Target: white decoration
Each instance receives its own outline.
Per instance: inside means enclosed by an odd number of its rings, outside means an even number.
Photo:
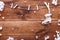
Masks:
[[[9,4],[11,5],[11,8],[13,8],[13,3]]]
[[[50,37],[49,36],[45,36],[44,40],[48,40]]]
[[[54,40],[59,40],[56,38],[54,38]]]
[[[5,4],[4,2],[0,1],[0,11],[3,11]]]
[[[42,20],[42,24],[47,24],[51,23],[52,20],[51,17],[52,14],[48,13],[49,14],[45,14],[45,18],[46,18],[43,22]]]
[[[0,28],[1,31],[3,29],[1,25]]]
[[[58,26],[60,26],[60,20],[58,20]]]
[[[36,11],[33,12],[36,13]]]
[[[50,5],[49,7],[50,4],[46,2],[44,2],[44,3],[48,9],[48,13],[50,13]]]
[[[57,35],[58,38],[59,36],[60,31],[59,33],[59,31],[56,31]]]
[[[56,35],[53,36],[56,37]]]
[[[30,5],[28,5],[28,10],[30,10]]]
[[[13,8],[15,9],[18,5],[16,4]]]
[[[9,36],[10,37],[6,40],[14,40],[14,38]]]
[[[1,32],[0,34],[0,38],[2,36]]]
[[[5,18],[6,17],[2,17],[3,21]]]
[[[36,5],[38,11],[39,8],[38,5]]]
[[[60,40],[60,32],[58,31],[56,31],[57,35],[56,33],[57,37],[54,38],[54,40]]]
[[[38,39],[38,36],[36,34],[36,39]]]
[[[25,39],[20,39],[23,40]]]
[[[15,9],[15,8],[19,5],[15,4],[15,7],[13,3],[12,4],[11,2],[10,7]]]
[[[50,13],[48,13],[44,15],[46,16],[44,17],[49,17],[53,14]]]
[[[52,0],[52,4],[57,5],[57,0]]]

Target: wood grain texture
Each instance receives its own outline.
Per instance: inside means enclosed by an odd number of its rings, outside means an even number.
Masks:
[[[0,31],[0,33],[4,34],[0,37],[0,40],[5,40],[10,36],[14,37],[15,39],[16,40],[21,40],[22,38],[26,40],[44,40],[44,36],[49,35],[50,36],[50,40],[54,40],[54,37],[53,37],[55,33],[56,30],[60,31],[60,26],[58,26],[58,19],[60,19],[60,0],[58,0],[58,5],[56,6],[52,5],[51,1],[52,3],[52,0],[2,0],[0,1],[4,1],[6,5],[5,6],[4,11],[0,12],[0,24],[3,28],[4,29]],[[52,17],[52,24],[44,25],[41,24],[41,22],[46,18],[44,16],[47,12],[48,14],[48,11],[45,5],[44,6],[44,1],[51,3],[50,4],[51,11]],[[21,8],[15,8],[17,9],[10,8],[10,5],[13,1],[14,5],[17,4],[19,5],[17,6]],[[28,11],[27,8],[28,5],[31,5],[31,10]],[[36,10],[36,5],[40,6],[39,7],[39,10]],[[36,39],[36,35],[38,35],[38,39]],[[5,19],[2,19],[2,17],[5,17]],[[35,12],[35,13],[34,14],[34,12]],[[25,14],[24,15],[24,13],[25,13]]]

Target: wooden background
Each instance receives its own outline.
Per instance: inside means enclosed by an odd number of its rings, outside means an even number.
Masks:
[[[0,38],[0,40],[5,40],[10,36],[14,37],[15,39],[16,40],[21,40],[22,38],[26,40],[40,40],[44,40],[44,36],[47,35],[51,36],[50,37],[50,39],[48,40],[54,40],[53,34],[54,35],[56,30],[60,31],[60,27],[58,25],[58,21],[60,18],[60,0],[58,0],[58,5],[56,6],[52,5],[51,1],[52,3],[52,0],[0,0],[2,1],[6,2],[4,3],[6,4],[3,12],[0,12],[0,25],[3,26],[3,30],[0,31],[0,32],[2,35]],[[45,1],[50,3],[51,13],[53,14],[52,17],[52,24],[46,25],[45,26],[40,23],[45,19],[44,16],[47,12],[48,14],[48,11],[46,7],[43,2]],[[13,1],[14,5],[17,4],[18,4],[19,7],[24,7],[22,8],[18,9],[20,8],[13,9],[13,7],[11,10],[10,6],[10,2],[11,4]],[[27,7],[30,3],[31,7],[31,10],[29,11],[27,11]],[[28,13],[23,16],[19,14],[21,12],[26,13]],[[39,10],[36,10],[36,5],[39,5]],[[37,36],[40,38],[36,39],[36,35],[39,35]],[[5,19],[2,19],[2,17],[5,17]],[[35,10],[36,13],[34,13]],[[24,3],[24,1],[25,1],[25,2]],[[25,9],[25,7],[26,7],[26,8]]]

